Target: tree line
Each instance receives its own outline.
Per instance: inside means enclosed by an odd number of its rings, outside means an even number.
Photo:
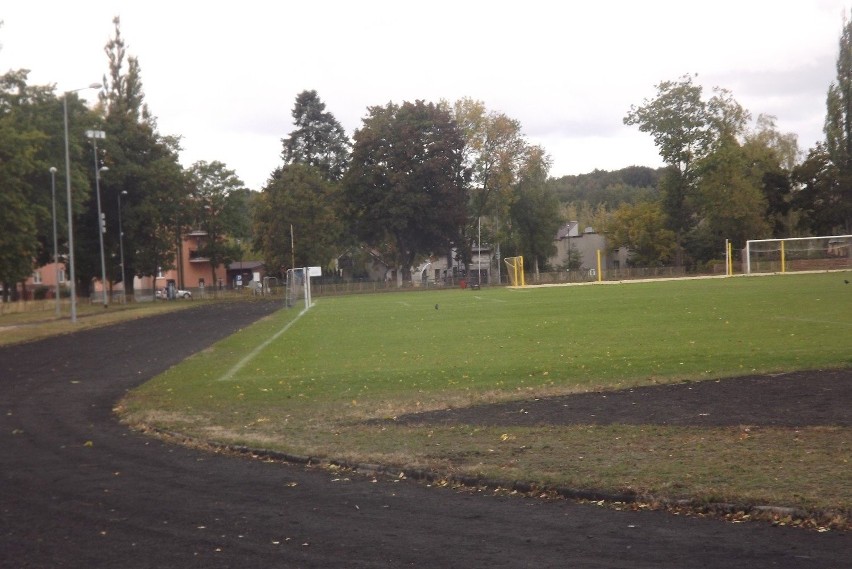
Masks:
[[[634,265],[684,265],[697,268],[721,256],[726,238],[740,248],[748,238],[852,233],[852,24],[844,25],[835,79],[827,93],[825,139],[803,157],[794,134],[778,132],[774,116],[751,116],[726,89],[714,88],[709,99],[691,74],[658,84],[656,96],[630,108],[623,122],[651,135],[666,166],[660,170],[634,166],[619,171],[550,178],[551,161],[544,149],[525,140],[520,122],[469,98],[435,103],[419,100],[368,107],[360,127],[349,137],[315,90],[297,94],[292,112],[295,129],[282,139],[281,159],[260,191],[251,191],[225,163],[200,161],[185,169],[179,162],[180,137],[161,134],[145,100],[139,60],[127,54],[118,19],[105,49],[108,66],[94,106],[85,105],[82,90],[57,93],[54,86],[29,86],[27,69],[0,75],[0,278],[5,296],[52,256],[51,186],[65,187],[63,123],[67,109],[77,276],[82,293],[99,274],[98,219],[94,186],[99,175],[105,225],[104,242],[112,284],[132,276],[153,276],[179,262],[180,243],[188,231],[200,228],[208,234],[200,253],[215,265],[259,256],[273,275],[294,266],[331,265],[345,253],[355,260],[356,275],[365,248],[410,279],[409,268],[427,257],[446,256],[455,265],[467,266],[479,241],[492,245],[499,256],[524,255],[528,268],[545,270],[554,250],[553,237],[562,222],[575,219],[606,234],[610,247],[629,247]],[[65,201],[56,200],[60,257],[68,253]],[[96,157],[84,133],[88,130],[104,131]],[[117,259],[121,239],[126,253],[123,272]]]
[[[55,86],[28,85],[28,70],[13,70],[0,77],[0,281],[5,301],[17,293],[15,285],[30,276],[35,268],[53,260],[52,208],[55,204],[59,259],[67,259],[68,249],[64,122],[67,115],[72,217],[76,275],[81,293],[87,296],[93,278],[100,277],[99,227],[104,223],[104,248],[109,286],[133,275],[152,276],[174,265],[182,237],[189,229],[203,227],[211,236],[201,254],[224,263],[234,254],[233,236],[249,238],[250,225],[246,214],[249,192],[239,178],[221,162],[199,162],[186,169],[179,164],[180,138],[159,133],[155,119],[146,105],[138,59],[127,54],[119,19],[115,18],[113,35],[104,47],[108,68],[97,88],[97,102],[90,108],[82,98],[85,88],[57,94]],[[104,222],[99,221],[94,187],[98,176]],[[95,147],[86,135],[87,130],[105,133]],[[122,240],[124,247],[124,270],[118,257]]]
[[[802,157],[795,134],[778,132],[774,116],[759,115],[753,123],[751,113],[739,104],[728,90],[716,87],[708,99],[692,75],[657,84],[657,96],[631,108],[623,120],[625,124],[635,126],[652,136],[666,167],[662,170],[657,195],[647,195],[637,202],[623,201],[611,214],[607,225],[612,244],[629,246],[634,263],[644,265],[678,264],[699,267],[724,255],[724,240],[730,240],[735,249],[743,248],[747,239],[852,234],[852,22],[846,22],[840,39],[835,81],[828,87],[823,140]]]

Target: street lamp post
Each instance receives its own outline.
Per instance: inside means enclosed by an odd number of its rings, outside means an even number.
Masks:
[[[123,291],[124,293],[122,303],[126,305],[126,300],[127,286],[126,277],[124,256],[123,237],[122,220],[121,197],[123,195],[127,195],[127,191],[125,190],[118,193],[118,217],[119,227],[120,249],[120,256],[121,272]]]
[[[74,260],[73,227],[73,216],[70,159],[68,118],[68,94],[89,88],[98,89],[103,86],[99,83],[93,83],[86,87],[64,92],[63,99],[64,129],[66,182],[68,229],[69,265],[70,293],[71,308],[70,315],[71,322],[76,322],[77,318],[76,301],[75,265]]]
[[[102,212],[100,190],[100,172],[107,170],[107,167],[98,167],[97,140],[105,138],[105,131],[100,131],[90,130],[85,133],[93,141],[96,194],[99,229],[99,238],[102,280],[102,289],[103,305],[105,309],[108,307],[107,282],[106,275],[104,245],[104,234],[106,230],[106,225],[104,213]]]
[[[57,222],[56,213],[56,200],[55,175],[57,171],[57,167],[50,167],[49,171],[51,175],[52,209],[53,235],[53,255],[55,270],[55,284],[56,288],[55,295],[55,313],[57,318],[61,316],[60,299],[58,255]]]

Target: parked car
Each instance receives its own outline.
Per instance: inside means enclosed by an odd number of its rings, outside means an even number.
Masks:
[[[176,298],[181,299],[192,299],[192,295],[191,291],[180,289],[176,289],[175,294]],[[164,289],[157,289],[155,294],[157,299],[168,299],[168,293],[167,289],[163,288]]]

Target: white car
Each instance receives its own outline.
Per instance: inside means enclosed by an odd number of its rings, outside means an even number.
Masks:
[[[192,299],[192,294],[189,290],[175,289],[175,297],[179,299]],[[166,288],[156,290],[156,298],[161,299],[168,299],[168,292]]]

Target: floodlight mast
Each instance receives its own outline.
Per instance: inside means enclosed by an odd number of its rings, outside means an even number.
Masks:
[[[52,213],[53,235],[53,256],[55,279],[55,315],[58,319],[61,315],[59,280],[58,251],[57,225],[56,210],[56,193],[55,176],[57,171],[56,167],[51,166],[49,170],[51,177]]]
[[[107,282],[106,277],[104,243],[104,234],[106,230],[106,222],[101,205],[100,182],[100,176],[102,171],[108,171],[107,166],[99,167],[98,163],[97,146],[97,139],[105,139],[105,132],[98,130],[90,130],[86,132],[87,137],[91,138],[93,143],[96,195],[98,219],[98,228],[101,266],[102,288],[102,296],[104,309],[108,308]]]
[[[67,203],[68,233],[69,261],[70,295],[71,306],[70,313],[70,319],[73,324],[77,321],[76,292],[73,232],[73,212],[71,179],[68,116],[68,94],[87,89],[100,89],[103,85],[99,83],[91,83],[89,86],[67,91],[63,93],[63,105],[64,127],[66,185]]]

